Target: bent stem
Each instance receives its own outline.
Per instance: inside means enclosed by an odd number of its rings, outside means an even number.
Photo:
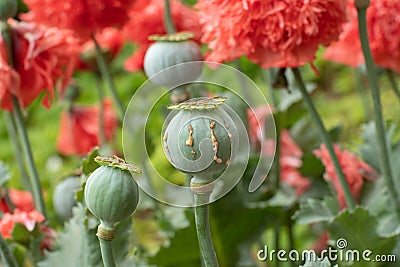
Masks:
[[[205,267],[219,267],[218,262],[215,250],[213,244],[210,230],[209,219],[209,205],[203,203],[208,203],[210,196],[211,192],[201,194],[194,194],[195,208],[195,220],[197,235],[203,261]]]
[[[172,34],[176,32],[176,28],[173,22],[172,16],[171,13],[170,2],[169,0],[165,0],[164,17],[164,25],[165,29],[168,34]]]
[[[100,246],[102,258],[103,259],[104,267],[116,267],[112,249],[112,241],[110,240],[106,240],[102,238],[99,237]]]
[[[2,257],[9,267],[18,267],[16,260],[11,252],[5,239],[0,234],[0,250]]]
[[[13,118],[11,113],[7,112],[3,112],[5,123],[7,129],[8,135],[11,141],[13,147],[14,153],[14,157],[18,167],[21,178],[22,183],[25,188],[30,191],[31,191],[31,187],[27,172],[24,163],[22,159],[23,158],[18,155],[22,155],[22,149],[18,139],[17,131],[14,119]]]
[[[336,154],[330,137],[324,125],[322,120],[317,111],[307,91],[299,70],[299,69],[295,68],[291,68],[294,75],[300,91],[314,121],[320,134],[327,149],[334,166],[335,171],[339,179],[342,189],[344,193],[347,205],[351,211],[355,206],[355,201],[340,165]]]
[[[30,182],[32,195],[34,200],[36,209],[46,217],[46,212],[43,198],[41,185],[37,169],[35,165],[33,156],[30,144],[24,122],[22,117],[22,113],[17,99],[13,95],[12,99],[13,105],[13,111],[12,111],[15,122],[16,123],[17,131],[20,141],[23,153],[27,167],[29,175],[29,180]]]
[[[400,90],[396,82],[395,75],[392,70],[387,69],[386,72],[392,89],[399,101],[400,101]]]
[[[102,77],[106,83],[110,91],[115,104],[117,109],[118,110],[121,121],[123,120],[125,113],[125,109],[115,87],[115,85],[110,73],[107,65],[104,58],[100,47],[94,35],[91,36],[91,37],[95,45],[96,55],[96,59],[98,67]]]
[[[381,169],[396,211],[400,220],[400,201],[398,193],[396,190],[396,185],[390,164],[390,160],[387,141],[386,138],[385,128],[383,120],[381,99],[375,71],[374,64],[368,40],[366,13],[368,5],[358,8],[356,4],[358,19],[359,33],[367,70],[374,110],[374,117],[378,146],[379,148],[378,153],[380,160]]]

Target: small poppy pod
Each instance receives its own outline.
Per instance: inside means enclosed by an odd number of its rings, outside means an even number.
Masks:
[[[204,99],[196,101],[188,101],[168,107],[179,111],[171,120],[166,128],[163,139],[164,145],[164,151],[172,165],[179,170],[183,172],[192,174],[196,179],[196,183],[207,183],[213,180],[213,176],[226,168],[230,163],[232,156],[232,138],[236,133],[233,121],[228,114],[219,106],[223,104],[225,98],[218,97],[213,99]]]
[[[64,219],[68,219],[72,217],[72,209],[76,204],[75,195],[75,191],[81,187],[80,179],[76,176],[71,176],[60,182],[55,188],[53,195],[53,206],[58,216]]]
[[[101,227],[106,230],[113,230],[115,223],[122,221],[131,215],[135,210],[138,204],[139,196],[138,187],[131,174],[131,172],[139,173],[140,170],[115,156],[113,158],[97,157],[96,156],[95,161],[102,165],[93,172],[89,177],[86,183],[84,194],[86,204],[91,213],[101,221]]]
[[[157,85],[164,86],[173,86],[191,82],[198,78],[201,74],[203,65],[201,61],[202,57],[200,46],[189,39],[193,36],[191,33],[184,32],[171,35],[155,35],[148,37],[151,40],[157,41],[149,47],[144,58],[144,70],[150,81]],[[179,65],[180,63],[194,62],[191,64],[187,64]]]
[[[8,21],[6,20],[13,17],[17,14],[18,8],[18,4],[16,0],[1,0],[0,3],[0,21]]]

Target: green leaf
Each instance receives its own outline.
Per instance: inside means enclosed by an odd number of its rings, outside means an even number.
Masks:
[[[197,237],[194,225],[194,214],[190,211],[186,212],[188,218],[190,222],[189,226],[182,228],[175,232],[168,243],[159,250],[157,254],[149,258],[148,261],[149,264],[155,264],[159,267],[201,266],[200,259],[199,248],[198,244]]]
[[[324,200],[308,199],[306,203],[300,205],[300,209],[296,211],[293,217],[298,224],[309,224],[323,222],[328,222],[332,221],[335,217],[339,210],[337,200],[331,197],[326,197]]]
[[[94,171],[95,169],[99,167],[99,164],[96,162],[94,160],[95,157],[99,156],[99,152],[98,148],[94,148],[87,157],[83,160],[82,165],[82,170],[83,174],[87,175]]]
[[[307,260],[304,265],[300,265],[299,267],[335,267],[339,266],[337,265],[332,266],[330,262],[326,256],[323,260],[319,260],[315,261]]]
[[[269,202],[257,203],[247,203],[240,191],[235,189],[226,195],[225,197],[210,205],[210,221],[214,243],[220,265],[220,267],[231,267],[236,265],[239,260],[239,255],[245,252],[240,253],[242,243],[254,241],[264,232],[266,228],[276,224],[281,217],[284,209],[279,206],[272,206]]]
[[[58,246],[57,250],[47,253],[46,259],[38,264],[38,266],[45,267],[51,267],[55,266],[62,267],[101,267],[103,266],[100,252],[99,243],[95,235],[94,230],[88,230],[86,225],[87,219],[84,207],[80,203],[78,206],[73,209],[74,216],[66,223],[64,231],[59,233]]]
[[[11,174],[10,174],[8,166],[6,165],[1,161],[0,162],[0,186],[2,186],[11,178]]]
[[[363,130],[361,134],[364,144],[360,145],[360,150],[361,156],[366,162],[379,171],[380,167],[379,157],[377,157],[377,151],[379,151],[377,141],[375,126],[374,122],[371,121],[363,126]],[[395,130],[395,126],[392,126],[387,130],[386,135],[386,139],[388,146],[389,151],[392,151],[391,145],[391,140]],[[392,162],[397,163],[391,166],[395,166],[399,165],[396,158],[391,157]],[[400,169],[395,175],[395,177],[399,177],[400,173]]]
[[[368,210],[359,206],[353,211],[345,210],[338,215],[328,226],[328,229],[333,240],[343,239],[347,242],[346,250],[358,250],[362,256],[363,251],[368,250],[373,251],[372,259],[374,255],[390,254],[394,247],[396,242],[396,236],[388,237],[383,237],[379,234],[378,227],[379,225],[377,217],[370,214]],[[353,262],[351,266],[377,266],[372,262],[359,261],[361,262]]]
[[[277,108],[279,111],[286,112],[293,105],[302,101],[302,96],[300,90],[299,90],[295,87],[296,83],[291,81],[290,80],[289,85],[290,85],[289,92],[285,90],[280,90],[280,99],[281,99]],[[307,93],[311,93],[316,89],[316,85],[312,83],[307,83],[306,85]],[[292,75],[286,75],[293,80]]]

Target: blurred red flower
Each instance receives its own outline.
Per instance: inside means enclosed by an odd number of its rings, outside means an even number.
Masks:
[[[230,61],[245,55],[252,61],[264,68],[277,67],[294,67],[303,65],[314,60],[316,51],[319,45],[326,46],[337,40],[343,23],[347,21],[346,0],[316,0],[312,1],[306,0],[280,1],[274,0],[199,0],[196,6],[200,11],[201,21],[204,33],[202,40],[211,50],[206,59],[219,62]]]
[[[42,104],[48,108],[55,98],[54,86],[61,95],[70,81],[74,67],[74,59],[77,55],[79,51],[77,39],[72,36],[71,32],[61,30],[54,28],[48,28],[28,23],[9,20],[13,35],[14,69],[8,65],[8,55],[4,41],[0,35],[0,99],[2,109],[12,110],[11,94],[16,96],[19,101],[20,105],[24,108],[31,104],[42,92],[46,92]]]
[[[154,34],[164,34],[165,31],[163,19],[164,9],[164,0],[136,0],[129,12],[130,19],[123,28],[123,31],[127,39],[137,44],[138,48],[135,52],[125,63],[125,69],[129,71],[135,71],[143,69],[143,61],[144,55],[151,43],[148,39],[148,36]],[[199,21],[199,16],[197,12],[190,7],[183,4],[177,0],[170,1],[172,17],[178,31],[184,31],[184,30],[193,32],[195,36],[194,40],[200,40],[201,34],[201,27]]]
[[[8,192],[11,200],[15,207],[22,211],[24,211],[28,212],[34,210],[34,203],[33,198],[30,192],[26,191],[17,190],[13,189],[9,189]]]
[[[364,182],[364,178],[370,181],[374,181],[380,176],[371,166],[357,158],[357,156],[349,151],[340,149],[339,146],[335,145],[334,149],[339,161],[342,170],[349,186],[352,194],[355,198],[359,198],[359,194]],[[314,154],[320,159],[325,167],[325,173],[324,175],[327,180],[331,181],[337,193],[337,196],[340,208],[342,209],[346,207],[346,203],[344,193],[341,186],[330,157],[325,145],[323,143],[319,149],[314,150]]]
[[[400,2],[391,0],[375,0],[370,2],[370,6],[367,10],[367,27],[370,46],[374,61],[380,66],[400,72],[400,21],[398,15],[400,11]],[[365,62],[361,47],[358,30],[357,12],[354,6],[354,0],[348,0],[348,9],[352,19],[347,23],[343,25],[343,30],[339,37],[339,41],[332,44],[327,50],[324,55],[325,59],[355,67]]]
[[[25,20],[35,22],[37,23],[59,28],[73,30],[78,37],[85,41],[90,38],[90,34],[94,34],[103,29],[109,27],[121,27],[128,19],[128,15],[127,11],[134,0],[66,0],[62,1],[52,0],[24,0],[30,11],[26,14],[20,16]]]
[[[280,157],[281,179],[283,182],[294,188],[297,196],[301,195],[309,188],[311,184],[310,180],[302,176],[298,168],[302,166],[302,158],[303,153],[301,150],[291,137],[287,130],[282,130],[280,137]],[[266,106],[261,106],[255,109],[248,109],[247,113],[249,126],[249,135],[250,143],[260,149],[263,155],[273,156],[275,144],[275,140],[263,140],[265,135],[265,122],[266,118],[270,113],[271,109]]]
[[[68,112],[63,112],[61,115],[60,129],[57,144],[57,148],[60,153],[67,155],[84,155],[90,152],[92,148],[99,145],[99,106],[75,106]],[[104,106],[104,130],[106,139],[108,140],[112,139],[118,124],[116,115],[112,107],[111,99],[105,99],[103,104]]]
[[[45,218],[42,214],[35,210],[29,212],[23,211],[18,208],[14,210],[14,213],[5,213],[0,220],[0,234],[5,238],[10,238],[16,222],[24,226],[29,232],[33,231],[37,223],[44,222]]]
[[[124,44],[124,40],[123,35],[121,31],[115,28],[106,28],[99,32],[95,36],[97,41],[102,50],[105,55],[106,60],[112,60],[119,52],[122,48]],[[83,70],[89,70],[97,68],[97,63],[95,57],[95,46],[93,40],[89,40],[81,46],[81,51],[78,60],[76,69]]]

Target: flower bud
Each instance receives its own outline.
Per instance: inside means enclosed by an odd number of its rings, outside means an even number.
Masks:
[[[142,171],[115,156],[112,158],[100,157],[96,157],[95,161],[102,165],[93,172],[89,177],[86,183],[84,194],[86,204],[91,213],[99,219],[101,223],[99,227],[99,231],[113,231],[115,223],[122,221],[131,215],[135,210],[137,206],[139,197],[138,187],[131,174],[131,172],[138,173]]]
[[[6,20],[13,17],[17,14],[18,8],[18,4],[16,0],[1,0],[0,3],[0,21],[8,21]]]
[[[164,144],[164,150],[171,164],[176,168],[183,172],[192,174],[196,179],[192,182],[199,183],[208,183],[212,181],[215,174],[223,170],[229,165],[232,155],[232,137],[235,133],[235,126],[229,115],[220,107],[226,99],[221,97],[217,97],[212,99],[203,99],[196,101],[188,101],[168,107],[178,111],[166,128],[163,140]]]

